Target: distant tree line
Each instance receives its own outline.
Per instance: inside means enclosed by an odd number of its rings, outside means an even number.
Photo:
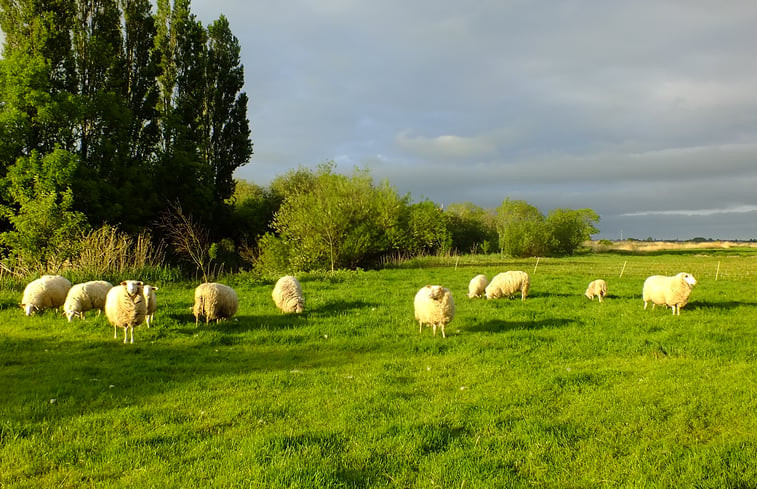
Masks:
[[[369,172],[357,170],[350,175],[336,174],[333,163],[324,163],[315,170],[300,168],[281,175],[266,188],[233,178],[234,171],[251,160],[252,147],[239,45],[223,16],[205,28],[190,11],[189,0],[157,0],[154,13],[150,0],[0,0],[0,26],[6,35],[0,67],[0,255],[5,269],[20,268],[46,271],[80,259],[86,247],[110,237],[128,243],[122,232],[170,245],[171,260],[182,260],[206,278],[219,269],[232,270],[246,265],[272,272],[376,266],[388,258],[445,253],[502,253],[516,257],[572,254],[594,232],[599,218],[592,210],[555,209],[545,216],[527,202],[506,199],[498,209],[484,209],[468,202],[442,208],[430,200],[413,202],[410,195],[401,195],[387,182],[375,183]]]

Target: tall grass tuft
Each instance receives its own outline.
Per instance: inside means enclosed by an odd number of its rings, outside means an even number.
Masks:
[[[170,275],[174,274],[165,263],[165,245],[161,242],[156,244],[149,232],[144,231],[134,236],[128,234],[111,225],[105,225],[86,234],[82,240],[81,252],[71,261],[69,269],[71,275],[78,277],[82,280],[94,278],[121,278],[125,276],[148,278],[167,278],[166,274]]]

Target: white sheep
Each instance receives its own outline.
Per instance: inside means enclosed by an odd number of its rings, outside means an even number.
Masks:
[[[59,308],[64,305],[67,294],[71,287],[71,282],[65,278],[59,275],[43,275],[43,276],[31,282],[25,287],[20,305],[24,310],[26,316],[30,316],[36,312],[50,308]]]
[[[496,275],[485,289],[485,294],[487,299],[494,299],[502,297],[512,297],[516,292],[520,291],[522,301],[525,301],[530,287],[530,280],[528,274],[522,271],[508,271]]]
[[[272,297],[275,304],[283,313],[302,313],[304,309],[304,300],[301,286],[298,280],[293,276],[283,276],[277,282],[272,293]]]
[[[114,327],[114,338],[117,338],[117,328],[124,328],[124,343],[127,343],[127,332],[131,333],[131,343],[134,343],[133,332],[134,326],[140,325],[144,322],[146,311],[145,300],[142,291],[144,283],[136,280],[126,280],[115,286],[108,291],[105,304],[105,313],[108,320]]]
[[[486,287],[489,283],[486,275],[480,274],[472,278],[469,283],[468,290],[468,298],[478,298],[482,296],[485,292]]]
[[[591,282],[590,282],[585,292],[585,296],[591,300],[595,297],[598,297],[599,302],[603,302],[603,298],[607,295],[607,285],[605,281],[601,279],[597,279]]]
[[[414,306],[415,318],[419,323],[419,332],[421,332],[424,324],[430,325],[433,329],[434,337],[436,334],[437,326],[441,328],[442,337],[446,338],[445,327],[454,317],[455,313],[455,307],[453,298],[449,289],[439,285],[426,285],[417,292],[414,299]]]
[[[197,324],[201,316],[205,318],[206,325],[211,320],[218,322],[222,319],[230,318],[237,312],[239,303],[237,294],[232,288],[226,285],[218,283],[202,283],[195,290],[193,312]]]
[[[698,282],[690,273],[682,272],[674,276],[663,276],[657,275],[648,277],[645,281],[643,287],[643,292],[644,310],[649,302],[652,302],[652,309],[656,305],[664,305],[672,308],[673,315],[680,315],[680,309],[687,304],[692,288]]]
[[[84,320],[85,312],[94,309],[98,309],[98,314],[105,309],[105,305],[107,293],[114,286],[110,283],[102,280],[97,280],[73,285],[69,290],[63,307],[65,315],[70,323],[74,316]]]
[[[157,301],[156,292],[160,289],[157,287],[152,285],[144,284],[143,287],[143,297],[144,295],[146,309],[145,322],[148,328],[150,327],[150,324],[154,317],[154,314],[157,308]]]

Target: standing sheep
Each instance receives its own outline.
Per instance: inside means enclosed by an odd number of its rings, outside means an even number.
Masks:
[[[656,305],[665,305],[671,307],[673,315],[680,315],[680,309],[687,304],[692,288],[697,282],[695,278],[689,273],[681,272],[674,276],[661,276],[657,275],[648,277],[645,281],[643,287],[643,292],[644,310],[649,302],[653,304],[652,309]]]
[[[98,309],[98,314],[105,309],[106,296],[113,285],[106,281],[99,280],[76,284],[69,289],[64,305],[64,312],[69,322],[75,317],[84,320],[84,312],[94,309]]]
[[[293,276],[284,276],[279,279],[276,284],[272,293],[272,297],[275,304],[283,313],[302,313],[304,309],[304,300],[301,286],[297,279]]]
[[[478,298],[483,295],[488,284],[488,278],[484,274],[480,274],[473,277],[469,283],[468,290],[468,298]]]
[[[607,285],[605,281],[601,279],[597,279],[591,282],[590,282],[585,292],[585,296],[591,300],[595,297],[598,297],[599,302],[603,302],[603,298],[607,295]]]
[[[222,319],[229,318],[237,312],[239,303],[237,294],[232,288],[226,285],[218,283],[202,283],[195,290],[193,312],[197,324],[202,315],[205,319],[206,324],[211,320],[218,322]]]
[[[145,284],[143,287],[143,294],[145,301],[146,310],[145,321],[148,328],[150,327],[150,324],[154,317],[154,314],[157,308],[157,301],[156,292],[159,288],[151,285]]]
[[[143,282],[134,280],[127,280],[112,288],[107,293],[105,305],[105,314],[109,321],[114,327],[114,338],[117,338],[117,328],[124,328],[124,343],[127,343],[127,332],[131,332],[131,343],[133,343],[133,332],[134,326],[140,325],[144,322],[146,311],[145,300],[143,294]]]
[[[522,271],[508,271],[496,275],[485,289],[485,294],[487,299],[494,299],[502,297],[512,297],[516,292],[520,291],[522,301],[525,301],[530,287],[530,280],[528,274]]]
[[[442,337],[446,338],[445,327],[454,317],[455,311],[455,305],[450,290],[440,285],[427,285],[418,291],[414,299],[414,306],[415,318],[419,323],[419,332],[421,332],[424,324],[431,325],[435,337],[437,326],[441,328]]]
[[[71,282],[65,278],[59,275],[45,275],[31,282],[25,287],[22,298],[21,306],[24,310],[26,316],[30,316],[36,312],[50,308],[59,308],[64,305],[67,294],[71,287]]]

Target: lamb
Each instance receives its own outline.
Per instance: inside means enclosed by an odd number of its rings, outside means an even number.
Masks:
[[[114,327],[114,338],[117,338],[117,328],[124,328],[124,343],[127,343],[127,332],[131,332],[131,343],[134,343],[133,332],[134,326],[140,325],[144,322],[146,313],[146,307],[143,292],[143,282],[135,280],[126,280],[109,290],[106,296],[105,307],[105,313],[108,320]]]
[[[302,313],[304,309],[304,300],[301,286],[297,279],[293,276],[284,276],[279,279],[276,284],[272,293],[272,297],[275,304],[283,313]]]
[[[469,283],[468,290],[468,298],[478,298],[483,295],[488,284],[488,278],[484,274],[480,274],[473,277]]]
[[[145,322],[148,328],[150,327],[150,324],[154,317],[154,314],[157,308],[157,300],[156,293],[159,289],[158,287],[146,284],[143,287],[143,297],[144,295],[146,309]]]
[[[439,285],[427,285],[418,291],[414,299],[414,304],[415,318],[419,323],[419,332],[421,332],[424,324],[430,325],[433,329],[434,337],[436,334],[437,326],[441,328],[442,337],[446,338],[445,327],[454,317],[455,309],[453,298],[449,289]]]
[[[663,276],[657,275],[648,277],[645,281],[643,287],[643,292],[644,310],[649,302],[652,302],[652,309],[656,305],[663,305],[671,307],[673,315],[680,315],[680,309],[687,304],[692,288],[698,282],[690,273],[682,272],[674,276]]]
[[[193,312],[197,324],[199,320],[200,316],[204,316],[206,324],[211,320],[218,322],[222,319],[229,318],[237,312],[239,303],[237,294],[232,288],[226,285],[218,283],[202,283],[195,290]]]
[[[607,285],[605,281],[601,279],[597,279],[591,282],[590,282],[585,292],[585,296],[591,300],[595,297],[598,297],[599,302],[603,302],[603,298],[607,295]]]
[[[530,280],[528,274],[522,271],[508,271],[496,275],[485,289],[485,294],[487,299],[495,299],[501,297],[512,297],[516,292],[520,291],[522,301],[525,301],[530,287]]]
[[[69,323],[75,316],[83,320],[86,312],[92,309],[98,309],[98,314],[105,309],[105,305],[107,293],[113,286],[110,282],[99,280],[76,284],[69,289],[63,308]]]
[[[43,275],[43,276],[31,282],[25,287],[20,305],[24,310],[26,316],[30,316],[39,311],[50,308],[59,308],[64,305],[67,294],[72,285],[69,280],[59,275]]]

